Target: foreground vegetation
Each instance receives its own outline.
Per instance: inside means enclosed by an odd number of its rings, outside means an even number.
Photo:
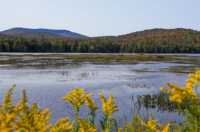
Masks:
[[[12,90],[14,89],[15,85],[9,90],[2,105],[0,105],[0,131],[13,132],[11,131],[26,132],[44,132],[48,131],[55,132],[94,132],[98,131],[107,132],[115,131],[122,132],[161,132],[181,132],[185,131],[198,132],[200,131],[200,99],[197,94],[197,88],[199,87],[200,75],[200,70],[196,70],[195,74],[188,74],[191,78],[186,80],[187,84],[184,88],[177,85],[172,84],[168,84],[170,89],[165,88],[161,88],[161,90],[166,91],[170,94],[169,100],[176,103],[180,112],[182,113],[185,118],[185,122],[181,123],[175,122],[171,123],[167,123],[164,125],[157,123],[158,119],[154,120],[150,112],[150,119],[148,120],[140,117],[139,113],[133,116],[133,120],[129,123],[125,123],[121,126],[116,127],[116,119],[111,117],[118,109],[113,97],[113,92],[111,92],[109,100],[107,100],[103,94],[99,94],[102,100],[102,108],[104,115],[100,123],[100,127],[98,128],[95,121],[96,110],[100,108],[95,105],[94,101],[90,98],[93,94],[92,93],[87,95],[84,93],[84,89],[74,88],[76,89],[70,92],[64,97],[62,99],[66,100],[74,107],[75,111],[75,119],[71,123],[67,117],[59,120],[53,127],[49,122],[51,115],[48,108],[42,111],[35,103],[30,107],[28,106],[27,101],[25,90],[23,92],[22,100],[18,102],[18,105],[14,106],[11,104],[15,101],[11,98]],[[84,103],[90,110],[90,114],[87,119],[83,119],[79,117],[79,111]],[[185,106],[183,111],[181,104]]]
[[[114,36],[101,37],[87,38],[62,38],[62,36],[52,39],[48,39],[53,34],[46,34],[46,36],[43,36],[44,33],[39,33],[35,36],[29,35],[31,36],[22,36],[24,37],[18,36],[19,37],[14,36],[0,35],[0,52],[70,52],[93,53],[200,53],[200,32],[194,30],[188,29],[178,28],[176,29],[155,29],[142,31],[114,37]],[[39,34],[42,37],[37,38]]]

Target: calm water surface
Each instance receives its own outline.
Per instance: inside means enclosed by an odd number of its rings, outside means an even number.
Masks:
[[[108,55],[112,54],[113,55],[117,55],[121,54],[126,55],[138,55],[141,53],[35,53],[27,52],[29,53],[17,52],[0,52],[0,54],[15,55],[23,55],[27,54],[34,55],[43,55],[56,54],[60,54],[73,55],[88,54],[97,54]],[[181,55],[196,56],[200,56],[200,52],[199,54],[195,53],[142,53],[145,55]]]
[[[101,106],[101,100],[98,93],[102,93],[109,99],[110,92],[113,91],[114,97],[120,111],[113,115],[118,118],[123,118],[123,113],[127,114],[128,121],[132,120],[131,110],[134,106],[137,94],[154,93],[159,91],[160,87],[167,87],[166,82],[177,84],[184,86],[186,84],[184,79],[189,78],[187,74],[190,67],[199,67],[199,58],[196,57],[184,59],[180,62],[180,59],[166,62],[165,61],[153,62],[147,61],[149,62],[115,61],[107,61],[103,60],[93,61],[69,60],[64,58],[32,57],[0,57],[0,101],[3,101],[6,93],[13,84],[17,85],[13,92],[13,96],[12,97],[19,101],[22,95],[22,89],[26,89],[29,104],[36,102],[42,108],[49,108],[53,115],[51,119],[51,123],[55,123],[59,119],[65,117],[74,118],[74,110],[72,106],[61,98],[68,92],[71,91],[76,87],[85,88],[85,94],[94,93],[93,98],[97,106]],[[148,111],[143,108],[140,114],[147,113],[149,111],[153,112],[154,118],[158,118],[161,123],[170,118],[183,120],[184,119],[176,114],[171,114],[166,111],[164,112],[159,112],[155,109],[148,109]],[[80,114],[83,118],[87,118],[88,109],[84,105],[81,109]],[[99,120],[103,114],[100,108],[97,112],[97,120]],[[173,71],[184,67],[185,72],[175,72]],[[194,64],[190,63],[190,59],[196,60]]]

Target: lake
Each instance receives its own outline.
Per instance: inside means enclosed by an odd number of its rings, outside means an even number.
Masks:
[[[135,105],[137,95],[148,93],[155,93],[159,91],[161,87],[167,87],[167,82],[183,86],[186,84],[185,79],[189,78],[187,73],[195,71],[192,69],[200,67],[200,54],[190,54],[189,57],[175,58],[170,60],[156,61],[117,60],[91,60],[67,59],[64,57],[16,57],[0,56],[0,89],[1,87],[0,98],[1,102],[3,101],[6,93],[13,84],[17,85],[13,92],[12,97],[19,101],[22,95],[22,89],[26,89],[29,105],[35,102],[42,108],[49,108],[53,115],[51,119],[51,123],[55,123],[59,119],[65,117],[74,118],[74,109],[66,100],[62,100],[62,96],[66,96],[67,92],[71,91],[76,87],[85,88],[85,94],[94,93],[91,99],[94,99],[96,106],[101,106],[102,102],[98,94],[101,93],[108,99],[112,90],[114,97],[119,109],[119,111],[114,114],[114,117],[122,119],[124,114],[127,115],[127,120],[132,121],[132,116],[131,112]],[[178,115],[179,114],[168,113],[168,111],[161,111],[157,112],[157,109],[145,109],[144,106],[141,110],[141,114],[147,114],[150,110],[153,114],[154,118],[158,118],[160,123],[168,119],[175,120],[183,120],[183,117]],[[80,109],[80,114],[82,118],[87,118],[88,109],[85,105]],[[49,53],[6,53],[9,54],[21,54],[19,55],[28,54],[51,54]],[[103,114],[101,109],[97,110],[98,114],[96,120],[98,121]],[[80,53],[72,53],[76,55]],[[188,54],[181,54],[182,55],[188,55]],[[132,55],[131,53],[126,55]]]
[[[61,54],[70,55],[74,55],[89,54],[94,54],[109,55],[117,55],[121,54],[126,55],[138,55],[141,53],[40,53],[30,52],[26,53],[20,52],[0,52],[0,55],[4,54],[11,55],[24,55],[28,54],[33,55],[42,55],[57,54]],[[141,54],[148,55],[181,55],[196,56],[200,56],[200,54],[192,53],[143,53]]]

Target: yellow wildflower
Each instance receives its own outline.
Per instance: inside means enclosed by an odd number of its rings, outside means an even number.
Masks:
[[[95,104],[94,101],[95,100],[90,99],[90,96],[94,95],[92,94],[88,94],[90,95],[85,95],[85,102],[87,107],[93,111],[97,111],[96,110],[100,108],[93,105]]]
[[[118,128],[118,132],[122,132],[122,128]]]
[[[151,113],[152,112],[149,112],[150,116],[150,119],[147,124],[145,122],[141,121],[142,125],[145,127],[147,132],[153,132],[151,131],[155,132],[167,132],[169,131],[170,124],[169,124],[165,127],[160,124],[161,123],[156,123],[158,119],[154,120],[153,121],[153,117]],[[163,130],[161,131],[157,128],[159,126],[161,126],[159,127]]]
[[[93,129],[93,126],[89,126],[86,121],[82,119],[79,117],[76,118],[79,120],[80,124],[79,132],[97,132],[96,125],[95,125]]]
[[[25,90],[23,90],[22,105],[22,107],[23,113],[19,114],[20,119],[15,122],[15,128],[17,131],[15,132],[28,131],[32,131],[32,132],[36,131],[45,132],[51,129],[51,124],[48,124],[51,116],[53,114],[49,113],[49,109],[45,109],[43,112],[41,108],[40,110],[39,107],[38,107],[35,102],[30,109],[27,104],[27,100],[25,92]],[[38,110],[39,108],[39,112]]]
[[[133,118],[132,122],[128,123],[125,124],[125,128],[124,132],[133,132],[137,131],[138,132],[142,132],[142,128],[140,124],[140,123],[142,119],[140,116],[141,115],[135,115],[137,116],[133,116]]]
[[[72,92],[67,93],[67,97],[62,97],[62,99],[64,99],[68,101],[68,102],[72,104],[75,109],[79,109],[85,101],[85,96],[84,89],[80,89],[77,87],[76,86],[75,90],[71,91]]]
[[[99,94],[102,99],[102,104],[103,102],[102,106],[103,105],[102,107],[105,115],[109,117],[110,119],[112,115],[112,114],[117,111],[118,111],[116,103],[114,101],[113,94],[112,90],[110,96],[110,97],[108,101],[106,99],[104,95],[100,94]]]
[[[195,74],[191,74],[190,72],[189,76],[193,79],[194,79],[194,80],[196,83],[196,87],[200,86],[199,85],[200,77],[200,70],[196,69],[195,70]]]
[[[150,119],[147,124],[145,122],[141,121],[142,125],[145,126],[146,130],[147,128],[147,132],[148,130],[152,130],[156,132],[160,130],[157,129],[157,123],[156,123],[158,119],[154,120],[153,119],[151,112],[149,112],[150,116]]]
[[[63,118],[59,120],[58,120],[54,127],[49,131],[52,132],[73,132],[73,128],[74,122],[71,123],[71,125],[68,118]]]
[[[169,132],[170,124],[170,122],[165,128],[162,124],[158,123],[159,126],[162,130],[162,132]]]
[[[21,109],[21,104],[22,102],[20,101],[17,106],[11,106],[11,105],[14,100],[15,99],[11,99],[12,90],[13,90],[16,85],[15,85],[7,92],[3,105],[0,105],[0,131],[11,132],[15,129],[15,125],[14,124],[17,118],[17,115],[20,113]]]
[[[128,131],[134,130],[134,124],[133,126],[132,122],[128,123],[126,123],[125,126],[125,132],[130,132]]]
[[[199,78],[195,77],[198,75],[194,74],[196,75],[192,74],[190,74],[188,75],[192,77],[193,78],[189,79],[186,80],[187,84],[184,88],[177,85],[172,84],[168,83],[167,82],[168,86],[172,89],[162,88],[161,86],[161,90],[167,91],[167,92],[173,96],[170,97],[170,101],[174,101],[180,103],[181,103],[183,99],[184,99],[198,100],[198,98],[196,94],[192,89],[195,85],[195,78],[198,83]],[[198,86],[197,84],[196,86]]]

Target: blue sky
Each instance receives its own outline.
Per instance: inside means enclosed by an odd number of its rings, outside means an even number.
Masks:
[[[0,0],[0,31],[15,27],[36,28],[63,29],[89,36],[95,36],[118,35],[125,34],[133,32],[147,29],[158,28],[188,28],[200,31],[200,10],[199,6],[200,4],[200,0]]]

